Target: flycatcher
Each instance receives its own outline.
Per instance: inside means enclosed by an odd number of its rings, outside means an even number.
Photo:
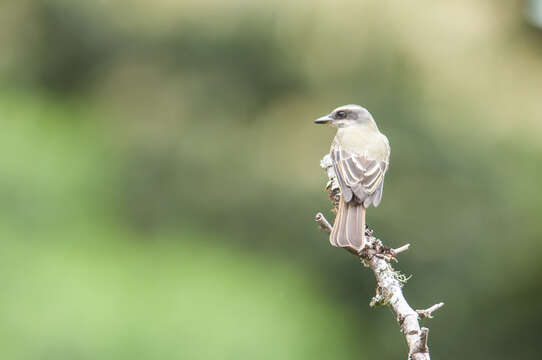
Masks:
[[[339,206],[330,237],[330,242],[333,246],[350,248],[358,252],[365,246],[365,223],[366,210],[372,203],[375,207],[380,204],[383,191],[384,177],[389,165],[390,147],[387,137],[380,132],[371,114],[364,108],[358,105],[345,105],[334,110],[329,114],[314,121],[318,124],[329,124],[338,128],[337,133],[331,146],[330,153],[333,162],[333,166],[341,192]]]

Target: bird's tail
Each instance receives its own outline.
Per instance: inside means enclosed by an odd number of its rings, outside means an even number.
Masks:
[[[364,232],[365,232],[365,209],[362,204],[359,204],[354,201],[345,203],[343,198],[341,197],[338,210],[330,237],[330,244],[337,247],[345,247],[358,252],[365,244]]]

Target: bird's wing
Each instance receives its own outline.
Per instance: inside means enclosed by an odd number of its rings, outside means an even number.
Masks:
[[[376,206],[380,203],[382,192],[384,176],[388,168],[388,158],[382,160],[369,158],[367,154],[351,152],[344,149],[336,143],[331,150],[331,155],[335,172],[345,201],[349,202],[353,199],[367,207],[372,203]]]

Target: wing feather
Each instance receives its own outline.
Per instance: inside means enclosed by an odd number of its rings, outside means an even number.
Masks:
[[[381,200],[383,189],[384,176],[388,166],[388,159],[382,160],[374,159],[370,159],[366,153],[358,153],[350,152],[342,148],[336,143],[332,144],[331,153],[335,171],[345,202],[349,202],[353,200],[363,204],[366,208],[372,203],[377,207]]]

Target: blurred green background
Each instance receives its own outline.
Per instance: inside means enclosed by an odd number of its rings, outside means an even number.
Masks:
[[[445,300],[446,306],[429,322],[431,354],[437,359],[536,359],[540,354],[542,311],[541,263],[542,143],[542,32],[532,25],[542,12],[536,1],[288,1],[119,1],[7,0],[0,2],[0,285],[0,350],[2,359],[397,359],[406,357],[406,346],[390,309],[367,307],[375,286],[373,275],[345,252],[329,247],[327,236],[316,229],[314,213],[331,209],[323,188],[327,180],[318,160],[328,151],[335,130],[314,125],[312,121],[340,104],[359,103],[370,109],[393,148],[382,206],[368,212],[368,222],[389,246],[413,245],[400,259],[399,270],[414,275],[404,290],[411,304],[420,309]]]

